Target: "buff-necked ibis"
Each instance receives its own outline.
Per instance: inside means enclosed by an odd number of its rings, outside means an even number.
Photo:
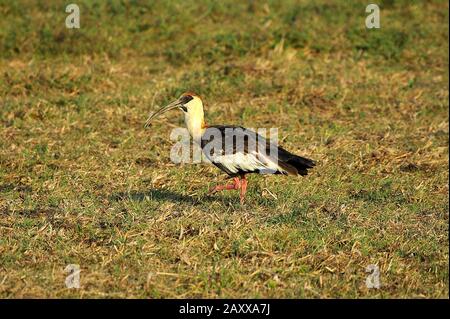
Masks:
[[[293,154],[252,131],[239,126],[225,125],[205,125],[203,103],[198,95],[189,92],[182,94],[180,98],[150,115],[145,125],[147,127],[152,119],[172,109],[179,109],[183,111],[187,128],[194,142],[201,146],[204,156],[217,167],[234,179],[232,184],[214,186],[209,192],[213,193],[224,190],[240,190],[240,199],[243,204],[247,186],[246,174],[253,173],[263,174],[267,173],[289,175],[307,175],[309,169],[313,168],[316,164],[313,160]]]

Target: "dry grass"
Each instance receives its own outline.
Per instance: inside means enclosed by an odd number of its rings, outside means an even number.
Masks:
[[[149,297],[153,298],[214,297],[343,297],[381,298],[404,297],[448,298],[448,2],[421,3],[385,1],[382,5],[382,30],[364,30],[364,3],[308,1],[258,4],[224,2],[220,4],[185,2],[171,5],[115,2],[82,2],[82,29],[69,31],[64,28],[64,3],[51,5],[24,1],[13,4],[0,1],[0,12],[7,17],[0,22],[0,297]],[[205,98],[208,123],[231,123],[254,127],[278,127],[282,144],[288,149],[317,160],[319,164],[307,178],[251,176],[247,203],[241,206],[236,192],[207,196],[207,187],[223,178],[216,168],[205,165],[174,165],[169,160],[171,128],[184,125],[181,114],[171,113],[147,131],[142,126],[149,111],[188,90],[196,91]],[[65,267],[68,263],[81,264],[81,290],[65,289]],[[382,289],[366,289],[366,265],[379,264]]]

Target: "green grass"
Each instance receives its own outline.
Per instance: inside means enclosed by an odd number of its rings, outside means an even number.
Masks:
[[[168,298],[201,297],[373,298],[448,297],[448,227],[449,223],[448,178],[448,3],[444,1],[380,1],[382,29],[365,30],[365,1],[183,1],[173,3],[138,1],[78,1],[81,11],[81,29],[65,29],[65,1],[0,1],[0,137],[0,297],[107,297]],[[250,127],[278,127],[282,146],[319,162],[306,178],[250,176],[248,200],[241,206],[236,192],[207,196],[208,187],[224,179],[219,170],[205,164],[171,164],[169,157],[171,128],[184,125],[181,114],[171,113],[146,130],[142,127],[148,113],[186,91],[195,91],[205,99],[207,123],[239,124]],[[65,268],[68,263],[81,264],[81,290],[65,289]],[[370,263],[380,266],[381,289],[367,289],[365,269]]]

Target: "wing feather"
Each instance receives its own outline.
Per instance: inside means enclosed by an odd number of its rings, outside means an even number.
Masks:
[[[248,129],[237,126],[224,126],[211,126],[206,129],[202,137],[202,141],[201,146],[204,154],[213,164],[230,175],[234,175],[253,172],[264,173],[292,175],[307,175],[307,169],[311,168],[315,165],[314,161],[293,154],[276,145],[271,143],[260,135]]]

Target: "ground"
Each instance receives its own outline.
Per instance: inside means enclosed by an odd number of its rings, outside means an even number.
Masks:
[[[381,29],[365,29],[367,1],[203,1],[158,2],[136,1],[79,1],[81,29],[66,29],[65,1],[0,1],[0,266],[0,297],[141,298],[271,297],[280,298],[449,298],[448,101],[448,1],[380,1]],[[256,128],[278,128],[280,144],[288,150],[316,160],[318,164],[307,177],[249,176],[248,200],[241,206],[237,191],[208,196],[208,189],[226,177],[217,168],[204,164],[177,164],[170,162],[171,129],[184,125],[182,114],[175,111],[155,121],[151,128],[143,129],[148,113],[178,97],[183,91],[194,91],[203,97],[208,124],[233,124]],[[81,268],[81,289],[67,289],[65,283],[67,264],[78,264]],[[367,267],[372,264],[379,266],[381,288],[366,288]]]

